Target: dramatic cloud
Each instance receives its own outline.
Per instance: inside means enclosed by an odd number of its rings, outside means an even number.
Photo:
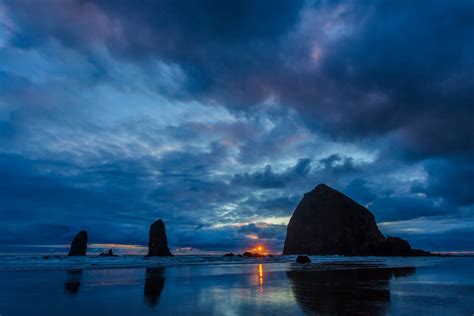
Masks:
[[[0,178],[0,212],[1,244],[63,244],[79,229],[89,229],[92,242],[146,243],[148,224],[160,217],[166,221],[172,247],[219,251],[246,250],[260,241],[276,252],[281,251],[286,222],[303,194],[323,181],[370,208],[386,232],[411,238],[417,247],[438,250],[473,250],[474,188],[474,5],[472,1],[421,2],[287,1],[141,1],[18,1],[0,1]]]

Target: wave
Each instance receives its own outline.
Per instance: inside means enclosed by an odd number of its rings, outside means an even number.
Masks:
[[[217,265],[266,264],[279,264],[294,265],[296,256],[275,256],[262,258],[228,257],[213,255],[186,255],[171,257],[147,257],[139,255],[127,255],[112,257],[89,256],[81,257],[70,257],[63,255],[48,255],[44,256],[32,255],[2,255],[0,258],[0,271],[35,270],[57,270],[82,269],[138,268],[143,267],[210,265]],[[317,256],[311,256],[312,263],[314,264],[300,267],[307,269],[312,268],[324,269],[355,268],[360,264],[376,266],[389,266],[393,267],[402,266],[417,266],[431,264],[441,258],[428,258],[372,257]]]

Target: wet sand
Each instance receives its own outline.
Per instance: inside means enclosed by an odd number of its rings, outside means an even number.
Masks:
[[[287,262],[260,261],[256,258],[238,262],[229,261],[224,264],[176,265],[148,267],[80,269],[0,271],[0,312],[1,316],[38,314],[45,315],[300,315],[311,314],[322,315],[351,314],[374,315],[472,315],[474,311],[474,258],[405,259],[401,264],[391,266],[386,263],[366,262],[362,259],[349,262],[321,262],[303,266]]]

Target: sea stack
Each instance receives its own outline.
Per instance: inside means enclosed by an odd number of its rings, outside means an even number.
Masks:
[[[86,254],[87,249],[88,235],[86,231],[80,231],[75,237],[71,244],[70,250],[69,252],[69,256],[85,256]]]
[[[333,255],[362,256],[372,255],[379,256],[402,256],[429,255],[428,252],[412,249],[407,241],[396,237],[385,238],[378,228],[373,215],[369,210],[348,197],[324,184],[320,184],[311,191],[305,194],[293,214],[288,225],[283,254]]]
[[[168,248],[168,244],[164,222],[160,219],[153,223],[150,227],[149,233],[148,252],[148,256],[173,256]]]

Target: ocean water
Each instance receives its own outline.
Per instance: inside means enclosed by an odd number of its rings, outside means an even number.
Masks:
[[[474,315],[474,257],[394,258],[356,257],[312,257],[313,264],[299,265],[294,263],[295,256],[277,256],[269,258],[226,258],[219,256],[182,256],[171,258],[154,258],[148,259],[138,256],[69,258],[64,256],[0,256],[0,316],[19,315],[308,315],[343,315],[350,314],[373,315]]]

